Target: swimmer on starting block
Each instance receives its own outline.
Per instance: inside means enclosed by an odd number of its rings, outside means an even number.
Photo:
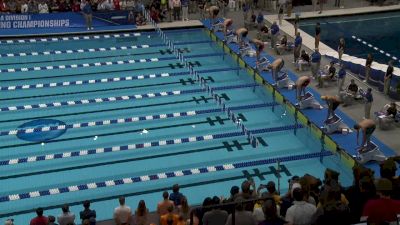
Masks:
[[[357,131],[357,144],[359,144],[359,133],[360,129],[362,130],[363,134],[363,140],[361,146],[362,147],[368,146],[371,142],[370,139],[372,135],[372,134],[376,128],[376,126],[374,120],[369,119],[365,119],[363,120],[357,124],[354,125],[354,129]],[[361,152],[363,148],[360,148],[360,150]]]
[[[252,39],[252,43],[254,43],[256,48],[256,65],[260,64],[259,63],[261,53],[263,50],[265,45],[263,44],[265,43],[260,40],[256,39]]]
[[[326,101],[326,102],[328,106],[328,110],[327,121],[330,118],[335,116],[335,111],[337,108],[342,102],[340,99],[335,96],[334,96],[324,95],[326,96],[321,96],[321,99]]]
[[[224,40],[228,34],[232,32],[231,29],[233,27],[231,27],[233,23],[233,20],[231,19],[227,19],[223,22],[223,26]]]
[[[211,25],[214,26],[217,22],[216,20],[219,13],[219,7],[216,6],[212,6],[207,9],[207,10],[209,14],[209,17],[211,21]]]
[[[296,97],[298,101],[301,101],[305,95],[305,90],[308,85],[309,85],[311,81],[310,77],[306,76],[302,76],[298,78],[296,82]]]
[[[245,43],[244,39],[247,37],[248,31],[246,28],[240,28],[236,30],[236,33],[239,44],[240,49],[241,48],[245,47]]]
[[[281,58],[279,58],[275,60],[268,66],[269,67],[267,68],[272,70],[272,76],[275,82],[277,82],[279,80],[278,78],[280,70],[284,67],[284,60]]]

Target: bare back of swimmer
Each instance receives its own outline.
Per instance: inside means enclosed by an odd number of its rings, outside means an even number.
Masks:
[[[260,40],[256,39],[252,39],[252,42],[255,44],[256,48],[256,61],[257,65],[260,57],[260,55],[263,50],[265,45],[263,44],[265,43]]]
[[[354,128],[357,132],[357,144],[359,144],[359,133],[360,129],[362,130],[363,134],[363,140],[361,145],[362,147],[367,145],[370,143],[370,139],[376,127],[375,121],[370,119],[365,119],[363,120],[357,124],[354,125]]]
[[[326,101],[326,102],[328,106],[328,114],[327,119],[334,116],[335,114],[335,112],[334,112],[337,108],[342,102],[339,98],[335,96],[325,95],[326,96],[321,96],[321,99]]]
[[[217,17],[219,13],[219,7],[215,6],[211,6],[208,10],[210,18],[214,19],[217,18]]]
[[[278,79],[278,74],[283,67],[284,65],[284,60],[281,58],[279,58],[275,60],[267,67],[272,70],[272,76],[275,81],[279,80]]]
[[[303,96],[305,95],[305,88],[309,85],[311,81],[310,77],[306,76],[302,76],[298,78],[296,82],[296,96],[299,101],[301,101]]]
[[[244,43],[243,39],[247,37],[248,31],[246,28],[240,28],[236,30],[236,34],[238,38],[240,46],[243,46],[244,45],[243,41]]]
[[[226,19],[223,23],[223,29],[224,35],[226,38],[229,29],[230,29],[233,23],[233,20],[231,19]]]

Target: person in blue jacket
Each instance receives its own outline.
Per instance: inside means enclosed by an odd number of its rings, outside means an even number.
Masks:
[[[312,75],[314,78],[315,79],[317,78],[319,70],[320,70],[321,54],[320,55],[319,51],[317,47],[314,52],[311,55],[311,69]]]
[[[270,29],[271,31],[271,48],[274,48],[278,53],[277,45],[276,47],[277,36],[278,38],[280,28],[279,27],[276,22],[277,21],[274,21]]]
[[[93,13],[91,5],[89,1],[85,0],[83,0],[81,4],[81,9],[85,19],[87,30],[93,30],[92,21],[92,13]]]
[[[296,36],[294,43],[294,62],[295,64],[298,60],[300,56],[302,44],[302,37],[300,36],[300,32],[298,32],[297,31]]]

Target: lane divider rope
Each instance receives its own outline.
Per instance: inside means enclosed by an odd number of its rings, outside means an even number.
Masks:
[[[151,48],[152,47],[160,47],[165,45],[163,44],[151,44],[147,45],[143,45],[121,46],[108,47],[98,48],[80,49],[58,50],[39,52],[32,52],[10,53],[6,53],[0,54],[0,58],[18,57],[31,56],[53,55],[68,54],[83,53],[87,53],[111,51],[127,50]],[[193,41],[189,42],[182,42],[174,43],[177,45],[195,44],[202,43],[208,43],[211,41]]]
[[[379,49],[378,47],[374,46],[371,44],[367,42],[356,36],[352,35],[352,38],[365,45],[386,56],[394,60],[398,60],[400,63],[400,59],[398,57],[394,56],[389,53],[387,53],[383,50]]]
[[[31,191],[30,192],[0,196],[0,202],[7,202],[40,197],[52,195],[52,196],[65,193],[81,191],[92,189],[103,188],[143,182],[147,182],[156,180],[195,175],[199,174],[214,173],[220,171],[225,171],[271,164],[294,161],[304,160],[316,158],[332,156],[334,154],[329,151],[324,151],[322,152],[309,153],[286,156],[257,160],[223,164],[211,166],[192,168],[146,175],[122,178],[118,179],[73,185],[64,187],[57,187],[48,189]],[[195,138],[209,140],[213,138],[211,134],[207,136],[192,137]],[[190,140],[185,139],[188,143]],[[178,141],[176,140],[168,140],[171,141]]]
[[[147,98],[163,97],[168,96],[172,96],[202,92],[205,91],[201,88],[197,88],[199,89],[179,90],[160,92],[154,93],[140,94],[125,96],[108,97],[91,99],[73,100],[67,101],[63,101],[48,103],[42,103],[27,105],[11,106],[0,108],[0,112],[25,110],[38,109],[58,107],[66,106],[81,105],[92,104],[96,103],[121,101],[142,99]],[[242,85],[238,85],[224,86],[212,88],[215,90],[225,90],[247,88],[256,86],[253,84],[244,84]]]
[[[48,88],[64,86],[68,86],[83,85],[101,83],[107,83],[125,81],[135,80],[150,79],[165,77],[181,76],[189,74],[189,72],[176,72],[174,73],[168,73],[150,74],[146,74],[134,76],[115,77],[111,78],[93,79],[86,80],[66,81],[57,82],[49,83],[27,84],[20,85],[6,86],[0,86],[0,91],[5,91],[24,90],[31,89]],[[233,70],[237,70],[237,68],[219,68],[221,69],[200,70],[199,73],[217,72]]]
[[[142,121],[147,121],[163,119],[171,118],[188,117],[198,115],[220,112],[222,112],[222,108],[210,108],[212,109],[195,110],[183,112],[177,112],[161,114],[154,115],[138,116],[126,118],[111,119],[107,120],[86,122],[70,124],[65,125],[49,126],[33,128],[24,129],[20,129],[5,131],[0,131],[0,136],[6,136],[23,134],[36,133],[46,132],[58,130],[74,129],[88,127],[100,126],[116,124],[120,124],[137,122]],[[247,109],[253,109],[263,107],[269,107],[277,105],[277,103],[271,102],[272,103],[267,103],[248,105],[237,107],[231,107],[230,110]]]
[[[171,56],[169,57],[153,58],[149,58],[125,60],[113,61],[102,62],[86,63],[80,64],[60,65],[56,65],[28,67],[20,68],[16,68],[0,69],[0,73],[6,73],[25,72],[36,71],[66,69],[74,69],[79,68],[96,67],[105,66],[130,64],[141,63],[154,62],[170,60],[175,59],[175,57]],[[217,56],[222,54],[220,53],[217,53],[213,54],[200,54],[188,56],[188,58],[204,57]]]

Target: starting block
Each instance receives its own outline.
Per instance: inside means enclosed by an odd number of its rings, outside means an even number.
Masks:
[[[237,36],[233,34],[229,34],[231,35],[227,35],[225,39],[225,42],[228,44],[232,43],[236,43],[237,44],[239,42]]]
[[[325,132],[329,134],[336,133],[341,133],[346,134],[350,132],[351,132],[351,130],[343,121],[339,116],[335,115],[331,117],[324,121],[324,125],[321,127],[324,131]]]
[[[255,57],[256,55],[256,51],[252,49],[251,45],[247,43],[246,42],[244,47],[239,49],[240,55],[242,56],[246,56]]]
[[[295,83],[292,81],[290,79],[287,73],[285,72],[278,72],[278,76],[276,80],[276,84],[277,88],[285,88],[292,89]]]
[[[357,149],[358,153],[356,157],[355,158],[359,163],[363,164],[370,161],[376,161],[381,162],[387,159],[385,155],[381,152],[379,148],[375,143],[371,142],[365,146],[363,146]]]
[[[257,69],[260,71],[269,71],[270,69],[269,67],[271,63],[266,57],[262,57],[259,61],[259,63]]]
[[[302,109],[310,108],[317,109],[321,109],[323,108],[318,101],[316,101],[313,95],[309,92],[307,92],[302,100],[298,103],[297,104],[301,110]]]
[[[217,32],[222,31],[224,26],[223,22],[218,22],[214,24],[213,24],[211,29],[215,32]]]

